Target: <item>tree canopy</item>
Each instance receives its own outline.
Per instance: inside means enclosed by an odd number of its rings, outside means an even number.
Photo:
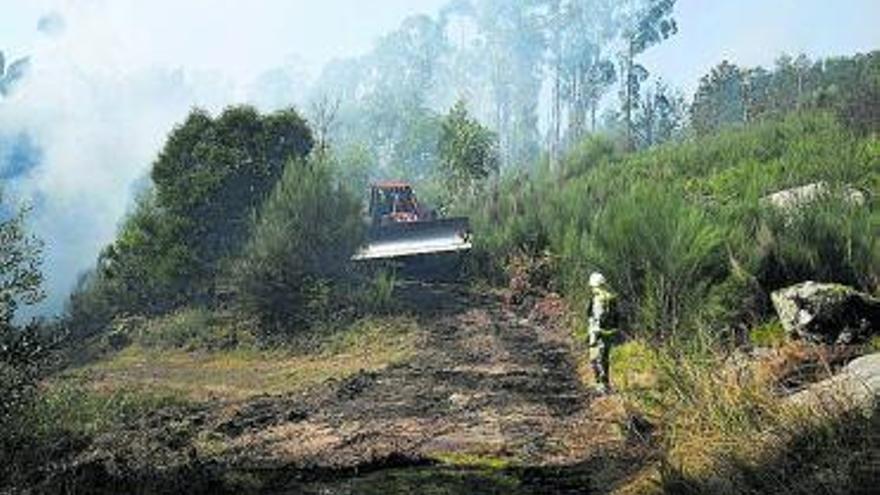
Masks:
[[[72,312],[85,314],[131,312],[158,312],[192,299],[211,300],[217,289],[218,276],[229,259],[239,253],[250,236],[254,219],[289,163],[300,163],[313,147],[312,134],[305,121],[293,110],[284,110],[263,116],[251,107],[229,107],[216,117],[196,108],[185,121],[171,132],[152,169],[152,185],[138,200],[134,209],[123,223],[116,240],[102,252],[98,264],[98,272],[84,280],[85,285],[72,297]]]
[[[444,177],[451,193],[457,195],[470,191],[482,180],[498,170],[499,160],[495,135],[467,113],[465,101],[458,101],[443,120],[441,135],[438,145]]]

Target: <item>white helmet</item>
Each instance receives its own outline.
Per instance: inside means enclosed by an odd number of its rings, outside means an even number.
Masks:
[[[589,278],[589,287],[596,288],[601,286],[606,283],[606,279],[601,273],[597,272],[593,272]]]

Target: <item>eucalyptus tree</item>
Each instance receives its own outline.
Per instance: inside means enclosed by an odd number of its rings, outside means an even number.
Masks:
[[[624,119],[627,146],[631,148],[635,145],[633,131],[633,115],[639,101],[639,94],[642,84],[649,76],[648,70],[635,59],[650,47],[663,41],[677,32],[677,24],[673,16],[675,0],[626,0],[615,4],[619,7],[616,16],[621,35],[621,48],[619,54],[619,60],[621,112]]]
[[[494,110],[491,121],[499,137],[502,162],[506,165],[533,161],[537,156],[539,148],[538,117],[538,106],[543,77],[543,63],[546,40],[542,22],[543,0],[525,0],[517,4],[503,0],[481,0],[475,4],[475,14],[480,31],[485,40],[485,57],[488,67]]]
[[[450,192],[457,197],[473,192],[489,175],[498,171],[499,163],[496,135],[471,116],[467,110],[466,103],[460,99],[442,120],[442,131],[437,145],[440,153],[442,170]]]
[[[614,18],[616,3],[610,0],[572,0],[564,5],[563,14],[567,21],[564,27],[562,41],[563,64],[562,62],[563,98],[567,101],[569,120],[569,137],[573,140],[579,139],[587,129],[587,121],[589,113],[589,129],[592,133],[596,128],[596,115],[598,104],[602,97],[617,78],[611,51],[611,44],[617,34]]]
[[[373,49],[364,56],[333,62],[326,67],[316,86],[319,90],[312,98],[314,106],[321,106],[321,102],[338,100],[340,104],[334,111],[334,123],[324,140],[332,138],[343,147],[369,148],[370,161],[385,169],[387,173],[400,173],[416,179],[427,175],[436,164],[436,142],[439,131],[439,117],[430,107],[430,101],[437,87],[441,65],[449,53],[442,22],[424,15],[406,18],[399,28],[380,38]]]
[[[683,133],[687,116],[687,108],[683,94],[678,90],[671,87],[658,79],[654,85],[646,90],[635,114],[633,124],[635,141],[638,148],[646,148],[678,138]]]
[[[698,88],[694,96],[691,111],[691,125],[698,134],[706,134],[728,125],[745,123],[747,115],[746,98],[746,78],[742,69],[728,61],[724,60],[707,74],[701,77]]]

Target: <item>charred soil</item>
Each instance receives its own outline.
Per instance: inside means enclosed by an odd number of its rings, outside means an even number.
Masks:
[[[650,452],[627,442],[621,411],[606,399],[596,399],[584,385],[570,333],[554,318],[529,317],[505,304],[503,294],[450,283],[405,281],[397,288],[402,311],[414,315],[421,328],[416,352],[410,359],[376,370],[360,372],[341,380],[329,380],[301,392],[234,401],[212,400],[193,405],[166,407],[97,437],[41,468],[38,491],[169,493],[176,492],[373,493],[605,493],[646,465]]]

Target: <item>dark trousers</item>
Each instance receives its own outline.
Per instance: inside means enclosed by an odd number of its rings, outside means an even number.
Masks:
[[[599,339],[596,343],[591,356],[591,364],[597,384],[606,389],[610,389],[610,345],[603,340]]]

